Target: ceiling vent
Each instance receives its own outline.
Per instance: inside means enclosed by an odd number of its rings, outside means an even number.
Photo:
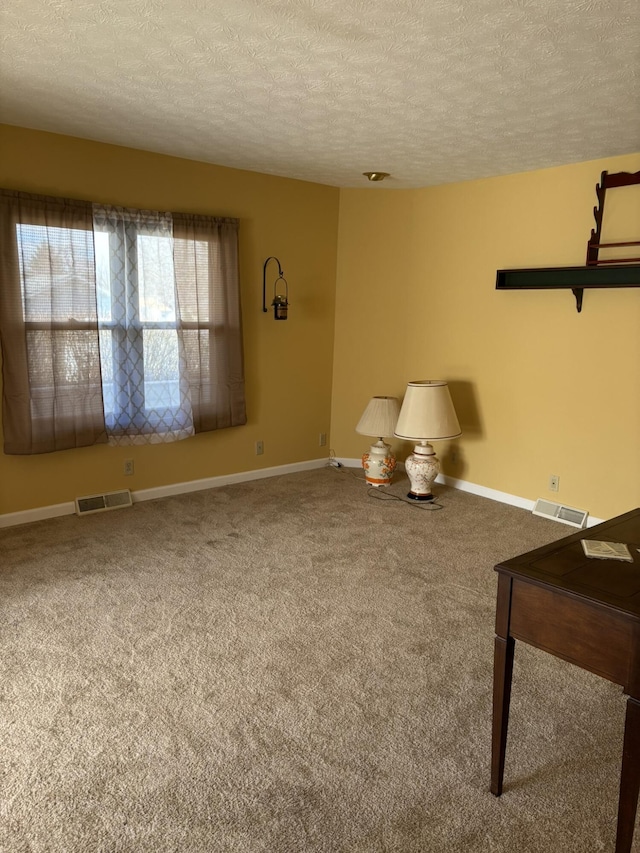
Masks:
[[[132,506],[132,500],[130,490],[121,490],[113,492],[76,498],[75,502],[76,512],[77,515],[82,515]]]
[[[533,509],[533,514],[554,520],[580,528],[585,528],[589,512],[565,506],[543,499],[538,499]]]

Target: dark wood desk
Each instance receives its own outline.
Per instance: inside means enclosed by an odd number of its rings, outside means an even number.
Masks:
[[[631,853],[640,784],[640,552],[640,508],[618,517],[497,565],[498,582],[494,668],[491,791],[496,797],[502,794],[515,640],[521,640],[621,685],[628,696],[627,702],[619,798],[616,853]],[[582,538],[628,543],[634,563],[586,558],[581,545]]]

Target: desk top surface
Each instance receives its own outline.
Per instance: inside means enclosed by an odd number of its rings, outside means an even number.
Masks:
[[[564,538],[496,565],[496,570],[540,584],[545,585],[606,605],[631,616],[640,617],[640,507],[594,527],[579,531]],[[626,543],[633,557],[633,562],[585,557],[581,543],[582,538]]]

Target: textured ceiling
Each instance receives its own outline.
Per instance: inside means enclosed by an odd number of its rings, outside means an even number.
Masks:
[[[391,173],[384,187],[416,187],[534,169],[640,150],[640,8],[637,0],[95,0],[3,0],[0,13],[2,95],[0,116],[5,123],[41,129],[245,169],[345,187],[367,185],[361,172],[378,169]]]

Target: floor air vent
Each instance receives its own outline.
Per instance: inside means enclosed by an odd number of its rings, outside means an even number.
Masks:
[[[130,490],[121,490],[119,491],[76,498],[75,503],[77,515],[82,515],[126,507],[132,505],[132,500]]]
[[[543,499],[538,499],[533,509],[533,514],[562,522],[576,527],[585,528],[589,512],[565,506]]]

